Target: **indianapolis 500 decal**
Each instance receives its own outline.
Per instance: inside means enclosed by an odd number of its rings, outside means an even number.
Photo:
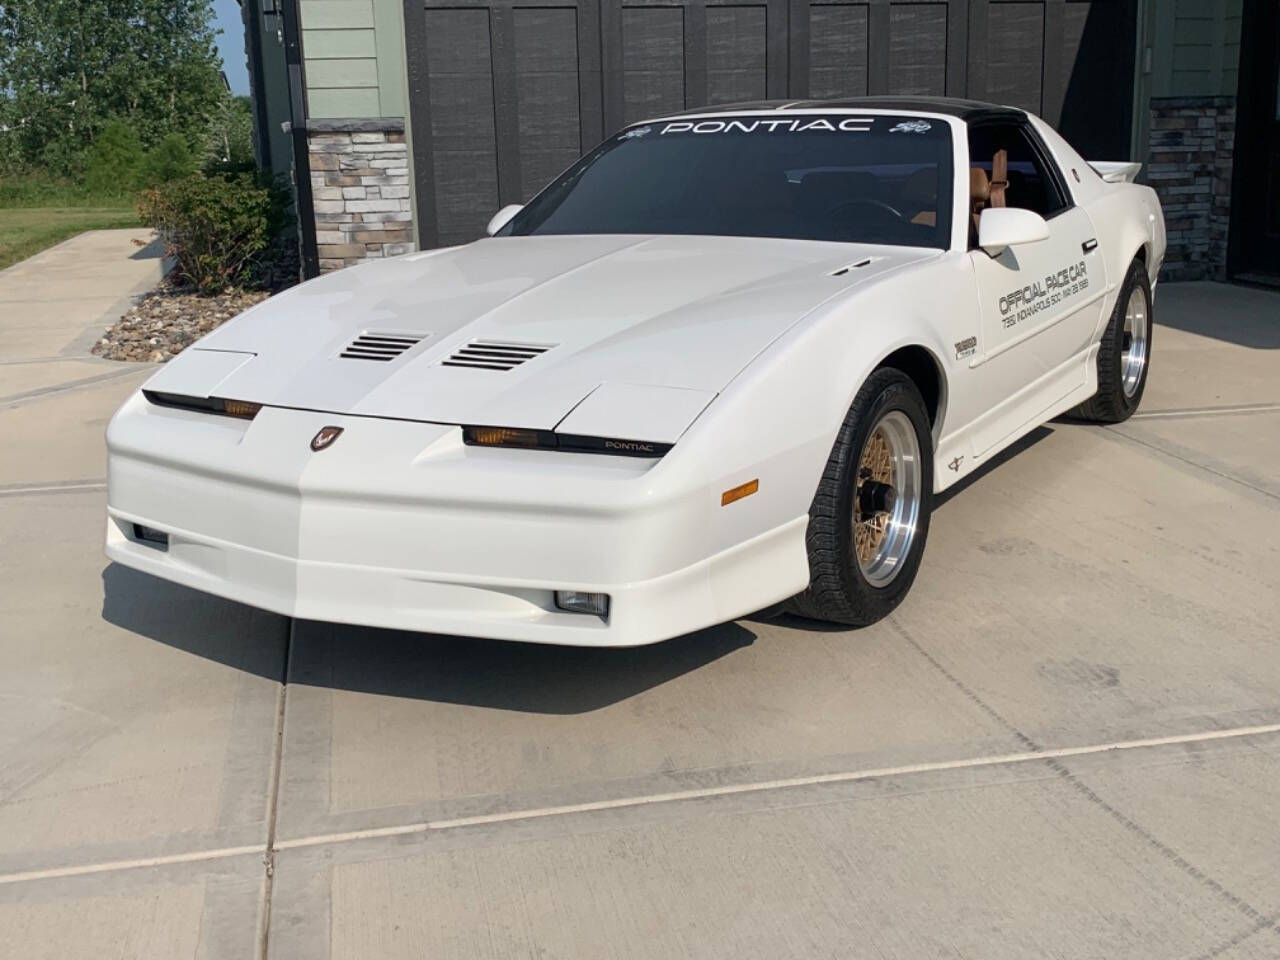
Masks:
[[[1047,276],[1041,281],[1034,281],[1001,297],[999,301],[999,310],[1004,328],[1009,328],[1063,302],[1068,298],[1086,290],[1089,286],[1086,261],[1081,261]]]

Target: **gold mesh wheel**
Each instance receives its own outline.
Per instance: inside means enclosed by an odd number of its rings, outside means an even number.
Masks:
[[[891,450],[883,429],[878,427],[872,434],[864,447],[858,470],[858,484],[860,489],[868,480],[893,486],[893,463]],[[855,550],[860,567],[869,564],[881,546],[888,528],[888,513],[881,511],[863,511],[855,504],[856,515],[855,528]]]
[[[901,410],[892,410],[882,416],[865,441],[859,460],[853,497],[853,541],[856,560],[863,575],[873,586],[884,587],[896,576],[911,547],[919,516],[921,497],[921,453],[915,430],[909,418]]]

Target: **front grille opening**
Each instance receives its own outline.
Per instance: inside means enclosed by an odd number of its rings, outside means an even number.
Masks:
[[[508,371],[550,350],[555,345],[477,339],[458,349],[442,362],[443,366],[470,368],[485,370]]]
[[[340,358],[388,362],[394,360],[424,339],[425,337],[407,334],[377,333],[364,333],[351,342],[340,354]]]

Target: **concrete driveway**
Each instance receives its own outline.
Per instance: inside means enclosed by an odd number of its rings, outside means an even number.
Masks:
[[[42,322],[40,292],[71,301],[86,260],[66,270],[49,261],[13,293],[0,274],[0,901],[0,952],[17,957],[388,958],[404,957],[1277,958],[1280,948],[1280,295],[1205,283],[1161,288],[1151,383],[1141,415],[1115,429],[1053,422],[939,505],[921,575],[908,603],[888,621],[860,632],[746,620],[636,651],[544,648],[287,621],[107,565],[100,552],[104,512],[102,426],[144,372],[69,357],[98,317],[56,309]]]

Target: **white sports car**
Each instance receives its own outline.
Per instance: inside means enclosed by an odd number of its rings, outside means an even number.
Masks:
[[[732,105],[632,125],[599,145],[523,207],[500,210],[479,242],[359,266],[298,286],[226,324],[171,361],[126,402],[110,423],[107,553],[112,560],[208,592],[298,618],[549,643],[616,646],[650,643],[788,601],[797,613],[856,626],[883,618],[908,592],[925,546],[932,498],[1039,424],[1068,410],[1093,421],[1123,421],[1140,403],[1150,362],[1152,291],[1165,249],[1165,228],[1156,194],[1131,182],[1138,164],[1087,162],[1041,120],[1018,109],[964,101],[891,98]]]

